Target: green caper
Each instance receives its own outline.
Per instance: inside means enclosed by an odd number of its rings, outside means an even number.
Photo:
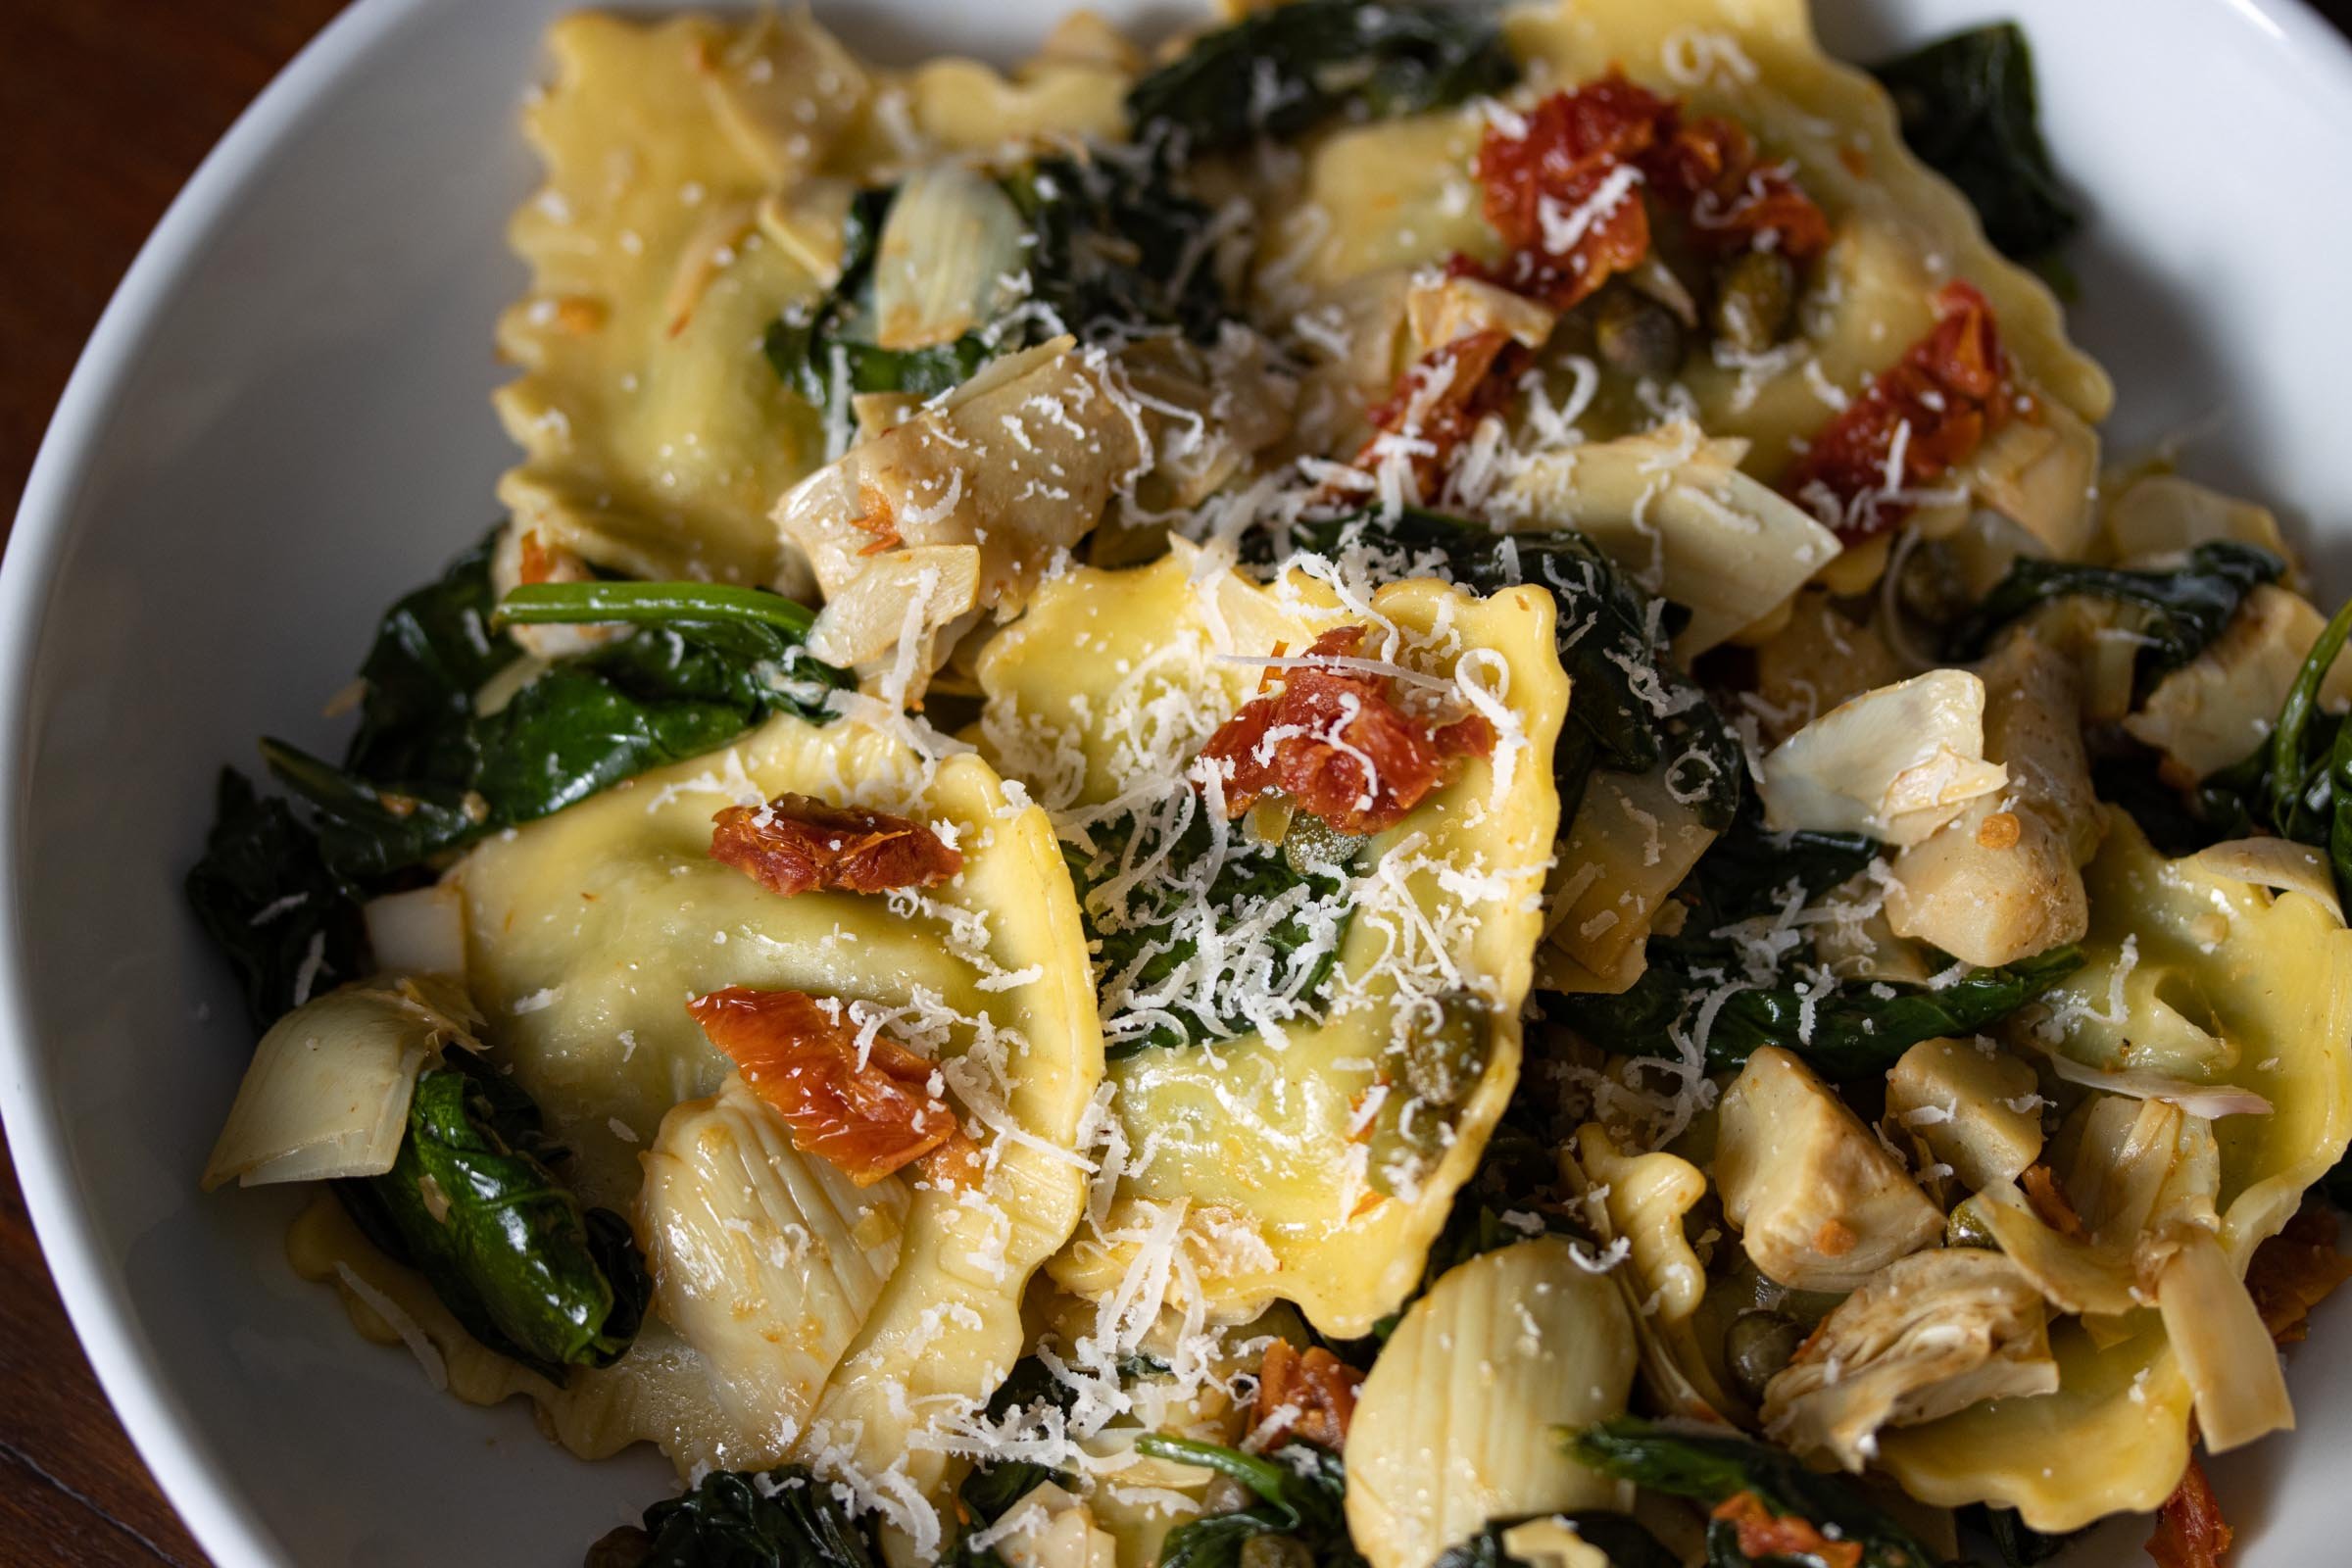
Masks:
[[[1478,997],[1459,992],[1447,994],[1437,1001],[1439,1016],[1432,1027],[1415,1029],[1408,1035],[1402,1054],[1402,1081],[1414,1097],[1434,1105],[1450,1107],[1466,1100],[1485,1070],[1491,1008]]]
[[[1749,250],[1719,269],[1709,324],[1715,335],[1742,353],[1759,354],[1771,348],[1786,335],[1793,314],[1797,281],[1794,268],[1786,255],[1778,251]]]
[[[1450,993],[1438,1000],[1436,1019],[1415,1021],[1403,1044],[1389,1055],[1385,1093],[1373,1118],[1369,1141],[1368,1181],[1375,1190],[1394,1196],[1418,1185],[1429,1159],[1442,1152],[1449,1140],[1453,1110],[1466,1101],[1483,1076],[1487,1062],[1492,1009],[1483,1000],[1465,993]]]
[[[1604,365],[1630,377],[1663,380],[1675,375],[1684,358],[1684,328],[1670,308],[1629,285],[1621,284],[1605,289],[1596,304],[1593,326],[1595,347]]]
[[[1311,812],[1301,809],[1294,811],[1281,841],[1284,859],[1294,873],[1302,876],[1339,874],[1348,867],[1367,840],[1364,836],[1343,834]]]
[[[1725,1356],[1730,1373],[1749,1399],[1760,1401],[1771,1379],[1788,1366],[1808,1334],[1803,1324],[1773,1311],[1751,1310],[1735,1317],[1725,1334]]]
[[[1430,1164],[1447,1144],[1450,1124],[1444,1107],[1421,1102],[1399,1083],[1387,1086],[1373,1119],[1368,1140],[1366,1181],[1374,1191],[1396,1198],[1417,1190]]]
[[[1997,1239],[1983,1217],[1976,1201],[1972,1200],[1954,1208],[1947,1220],[1945,1243],[1947,1247],[1997,1250],[1999,1247]]]

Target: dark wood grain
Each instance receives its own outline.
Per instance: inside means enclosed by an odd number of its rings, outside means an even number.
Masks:
[[[12,518],[41,432],[81,345],[137,248],[181,184],[246,103],[342,5],[336,0],[0,0],[0,531]],[[11,1165],[0,1160],[0,1562],[15,1568],[154,1568],[158,1563],[199,1568],[207,1561],[130,1446],[84,1359],[45,1269]]]
[[[0,534],[12,517],[42,430],[83,341],[135,251],[183,181],[244,105],[341,6],[342,0],[7,0],[0,8]],[[15,1568],[95,1568],[115,1564],[199,1567],[206,1561],[131,1448],[86,1363],[45,1269],[13,1171],[0,1157],[0,1562]],[[2341,26],[2352,15],[2352,0],[2328,0],[2319,7]]]

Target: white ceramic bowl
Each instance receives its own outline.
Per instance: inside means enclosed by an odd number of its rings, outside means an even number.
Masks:
[[[574,1566],[586,1543],[666,1490],[668,1467],[648,1455],[586,1467],[540,1441],[521,1406],[478,1412],[429,1391],[407,1355],[359,1342],[330,1292],[295,1280],[279,1250],[290,1196],[197,1196],[193,1182],[252,1044],[229,984],[184,909],[178,882],[201,843],[217,765],[251,762],[258,731],[326,743],[320,707],[355,665],[378,609],[485,526],[507,447],[488,409],[493,316],[524,282],[500,236],[535,174],[514,122],[558,0],[361,0],[270,86],[190,182],[122,286],[71,381],[25,493],[0,584],[0,1088],[9,1138],[51,1266],[95,1365],[134,1440],[199,1539],[224,1564]],[[2116,446],[2190,428],[2189,469],[2280,506],[2332,584],[2352,583],[2352,442],[2342,427],[2352,230],[2352,53],[2293,0],[1828,0],[1825,33],[1851,58],[2003,14],[2022,14],[2039,53],[2049,136],[2097,218],[2072,255],[2083,286],[2075,326],[2121,382]],[[2344,1562],[2341,1458],[2352,1446],[2352,1313],[2331,1305],[2290,1368],[2304,1428],[2214,1467],[2249,1568]],[[896,60],[945,48],[1010,58],[1040,37],[1065,0],[843,0],[820,10],[858,45]],[[2078,1561],[2136,1561],[2137,1529],[2110,1529]],[[1140,19],[1151,0],[1094,0],[1098,10]]]

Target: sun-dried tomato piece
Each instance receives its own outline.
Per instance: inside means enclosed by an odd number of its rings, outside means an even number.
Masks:
[[[2156,1568],[2221,1568],[2234,1533],[2222,1517],[2220,1505],[2199,1463],[2192,1456],[2178,1488],[2160,1508],[2155,1532],[2144,1545]]]
[[[2042,1224],[2070,1240],[2083,1242],[2088,1240],[2088,1231],[2072,1202],[2058,1183],[2054,1173],[2046,1164],[2037,1162],[2029,1166],[2019,1180],[2029,1207]]]
[[[1262,1448],[1270,1449],[1289,1437],[1303,1440],[1336,1452],[1343,1450],[1364,1374],[1320,1346],[1300,1352],[1286,1340],[1277,1339],[1268,1346],[1258,1372],[1252,1437]]]
[[[1756,1493],[1740,1492],[1727,1498],[1712,1511],[1711,1518],[1731,1523],[1737,1532],[1739,1548],[1744,1557],[1761,1560],[1778,1556],[1819,1561],[1823,1568],[1858,1568],[1862,1560],[1862,1544],[1854,1541],[1831,1541],[1811,1522],[1797,1515],[1775,1515]]]
[[[1504,262],[1490,268],[1457,255],[1450,270],[1479,276],[1565,311],[1588,298],[1612,275],[1639,267],[1652,247],[1647,190],[1663,208],[1687,218],[1693,245],[1717,258],[1747,249],[1777,249],[1799,263],[1821,254],[1831,240],[1827,217],[1797,184],[1788,165],[1759,165],[1752,140],[1741,126],[1720,116],[1684,120],[1679,102],[1647,91],[1614,71],[1577,89],[1552,94],[1527,112],[1517,126],[1489,125],[1475,163],[1484,213],[1508,249]]]
[[[1519,127],[1488,126],[1473,168],[1483,189],[1482,210],[1509,251],[1503,263],[1487,270],[1458,257],[1453,267],[1565,311],[1593,294],[1609,276],[1639,265],[1650,248],[1648,214],[1640,192],[1645,176],[1636,161],[1659,140],[1661,126],[1671,122],[1675,106],[1613,72],[1582,87],[1549,95],[1526,113]]]
[[[1366,836],[1395,825],[1448,775],[1453,759],[1492,752],[1493,728],[1476,715],[1434,727],[1403,712],[1395,700],[1389,676],[1310,662],[1289,670],[1280,692],[1251,700],[1212,736],[1200,754],[1224,774],[1224,804],[1229,816],[1240,816],[1267,793],[1277,790],[1341,833]],[[1323,633],[1302,657],[1309,662],[1354,659],[1365,628],[1346,625]]]
[[[1689,217],[1690,242],[1705,254],[1718,257],[1751,249],[1774,249],[1801,264],[1828,249],[1832,233],[1823,210],[1796,184],[1789,165],[1760,165],[1747,130],[1731,120],[1713,116],[1675,122],[1641,164],[1656,194]]]
[[[952,1180],[970,1167],[972,1151],[954,1110],[932,1087],[935,1065],[879,1034],[861,1049],[846,1007],[797,991],[764,991],[735,985],[689,1002],[689,1010],[714,1045],[736,1062],[746,1082],[785,1119],[797,1150],[827,1160],[863,1187],[919,1159],[936,1179]]]
[[[1819,432],[1782,482],[1786,493],[1836,517],[1835,530],[1849,544],[1886,530],[1907,516],[1911,504],[1893,493],[1933,480],[1973,456],[1987,437],[2006,425],[2018,402],[1990,304],[1974,286],[1956,279],[1937,292],[1936,325]]]
[[[715,814],[710,856],[743,872],[773,893],[788,897],[818,889],[873,893],[907,887],[930,887],[955,877],[962,868],[962,857],[924,825],[891,813],[834,806],[805,795],[785,793],[758,808],[729,807]]]
[[[898,526],[895,510],[889,496],[871,483],[859,486],[859,512],[848,519],[850,527],[873,536],[858,553],[861,557],[878,555],[901,547],[906,542]]]
[[[2247,1272],[2245,1285],[2275,1344],[2297,1344],[2307,1336],[2309,1311],[2352,1276],[2352,1259],[2337,1251],[2338,1220],[2332,1208],[2322,1200],[2307,1201],[2277,1235],[2263,1242],[2254,1254]]]
[[[1370,410],[1366,417],[1378,432],[1358,453],[1354,466],[1371,470],[1392,451],[1404,453],[1414,481],[1413,503],[1438,499],[1458,451],[1488,415],[1500,412],[1530,356],[1504,329],[1493,328],[1463,335],[1424,355],[1401,375],[1390,399]]]
[[[545,545],[536,529],[522,533],[519,543],[518,581],[525,585],[545,583],[554,579],[559,569],[558,558]]]

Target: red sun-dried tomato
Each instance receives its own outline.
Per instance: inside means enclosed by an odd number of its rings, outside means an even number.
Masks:
[[[1837,516],[1836,531],[1849,544],[1895,526],[1910,511],[1910,503],[1888,493],[1929,482],[1971,458],[2015,414],[2017,398],[1991,306],[1972,284],[1955,279],[1936,293],[1936,324],[1820,431],[1782,482],[1790,497]]]
[[[1827,250],[1831,237],[1827,215],[1796,183],[1788,165],[1759,165],[1751,138],[1742,126],[1720,116],[1676,121],[1642,162],[1653,192],[1687,216],[1692,245],[1712,257],[1753,249],[1776,249],[1801,264]]]
[[[1395,825],[1446,777],[1455,758],[1490,754],[1494,740],[1491,726],[1476,714],[1434,728],[1406,714],[1396,704],[1387,675],[1308,662],[1288,671],[1280,692],[1252,699],[1210,738],[1200,755],[1223,771],[1225,810],[1238,817],[1266,794],[1277,790],[1342,834],[1368,835]],[[1310,662],[1353,659],[1366,628],[1344,625],[1321,634],[1302,658]]]
[[[1253,1439],[1262,1449],[1270,1449],[1289,1437],[1304,1440],[1336,1452],[1343,1450],[1364,1374],[1320,1346],[1300,1352],[1286,1340],[1277,1339],[1268,1346],[1259,1370],[1253,1412]]]
[[[2337,1251],[2338,1221],[2331,1205],[2317,1200],[2305,1203],[2278,1234],[2260,1244],[2246,1272],[2246,1288],[2276,1344],[2298,1343],[2307,1336],[2309,1311],[2352,1276],[2352,1259]]]
[[[830,1162],[862,1187],[920,1159],[935,1179],[953,1180],[970,1165],[972,1149],[953,1109],[931,1087],[935,1065],[879,1034],[860,1055],[858,1034],[844,1007],[796,991],[763,991],[735,985],[689,1002],[688,1009],[714,1045],[735,1062],[749,1086],[784,1118],[796,1149]]]
[[[1457,452],[1487,416],[1500,411],[1529,355],[1506,331],[1496,328],[1469,333],[1430,351],[1404,372],[1389,400],[1373,408],[1366,417],[1379,432],[1358,452],[1355,466],[1374,469],[1387,451],[1402,450],[1414,479],[1413,503],[1435,500],[1441,493]]]
[[[907,887],[931,887],[954,877],[962,869],[962,857],[924,825],[890,813],[833,806],[805,795],[785,793],[758,808],[729,807],[715,814],[710,854],[713,858],[744,872],[771,892],[788,897],[818,889],[873,893]]]
[[[1742,1556],[1759,1560],[1783,1556],[1817,1561],[1825,1568],[1860,1568],[1863,1546],[1856,1541],[1831,1541],[1811,1522],[1796,1515],[1776,1515],[1755,1493],[1742,1491],[1727,1498],[1712,1511],[1712,1518],[1733,1523]]]
[[[2222,1515],[2219,1503],[2199,1463],[2192,1456],[2177,1489],[2160,1508],[2155,1532],[2144,1545],[2156,1568],[2221,1568],[2234,1534]]]
[[[1489,270],[1458,256],[1451,266],[1565,311],[1590,296],[1614,273],[1636,268],[1649,251],[1651,237],[1638,159],[1655,145],[1675,107],[1614,72],[1578,89],[1549,95],[1527,112],[1518,130],[1492,123],[1484,134],[1474,168],[1483,190],[1482,210],[1508,249],[1504,262]]]
[[[1476,275],[1565,311],[1591,296],[1613,274],[1637,268],[1650,252],[1652,238],[1646,190],[1662,207],[1687,219],[1693,246],[1713,257],[1754,248],[1780,250],[1800,263],[1820,254],[1830,244],[1829,220],[1783,165],[1759,165],[1752,140],[1741,126],[1720,116],[1685,120],[1679,102],[1647,91],[1615,70],[1576,90],[1553,93],[1529,110],[1518,126],[1489,125],[1474,166],[1483,189],[1482,211],[1507,247],[1504,262],[1490,268],[1458,255],[1449,266],[1454,273]]]

